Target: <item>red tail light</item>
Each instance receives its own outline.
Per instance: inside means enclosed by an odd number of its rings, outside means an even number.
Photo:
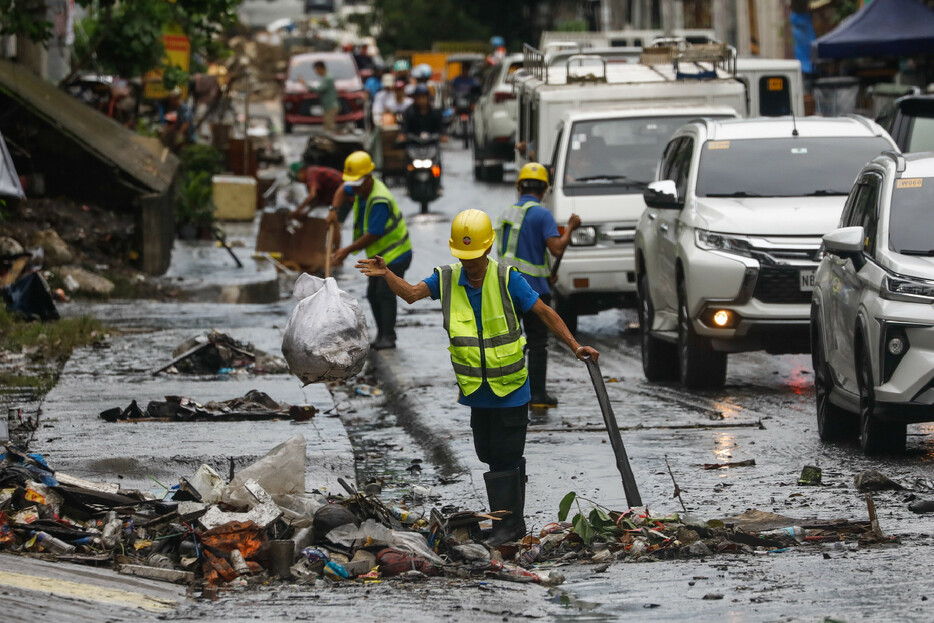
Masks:
[[[515,94],[511,92],[498,92],[494,94],[494,103],[502,103],[508,101],[515,100],[516,98]]]

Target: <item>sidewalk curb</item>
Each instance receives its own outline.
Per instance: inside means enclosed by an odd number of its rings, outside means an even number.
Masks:
[[[443,438],[437,426],[432,426],[423,415],[431,411],[418,397],[413,395],[399,378],[394,369],[394,363],[380,351],[370,350],[369,359],[379,381],[384,388],[386,404],[393,407],[400,427],[429,453],[430,460],[437,466],[443,476],[452,476],[470,472],[469,468],[460,460],[447,439]]]

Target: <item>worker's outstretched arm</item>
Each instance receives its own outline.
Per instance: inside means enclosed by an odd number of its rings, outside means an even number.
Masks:
[[[371,277],[383,277],[391,289],[396,295],[410,304],[430,296],[429,286],[423,280],[415,284],[411,284],[396,275],[387,268],[384,258],[377,256],[371,259],[360,259],[355,266],[362,274]]]
[[[591,347],[580,345],[569,330],[564,322],[558,314],[549,306],[540,299],[533,306],[531,311],[535,313],[543,322],[553,334],[566,344],[575,354],[577,358],[582,360],[588,356],[597,361],[599,357],[599,352]]]

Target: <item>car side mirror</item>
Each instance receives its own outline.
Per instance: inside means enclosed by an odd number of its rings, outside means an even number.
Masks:
[[[842,259],[851,259],[858,270],[863,265],[863,250],[865,242],[865,235],[864,228],[860,226],[855,226],[838,229],[828,234],[823,237],[823,246],[825,251]]]
[[[681,209],[684,205],[683,200],[679,200],[675,182],[671,180],[661,180],[649,184],[647,188],[643,191],[643,197],[646,204],[649,208],[666,209]]]

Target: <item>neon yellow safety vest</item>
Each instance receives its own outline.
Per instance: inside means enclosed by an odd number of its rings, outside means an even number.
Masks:
[[[501,241],[504,225],[510,225],[509,235],[506,243],[505,252],[502,251],[502,247],[497,247],[500,251],[499,255],[501,263],[515,268],[520,272],[531,276],[547,278],[551,272],[547,263],[537,265],[516,256],[520,231],[525,217],[529,208],[540,204],[533,200],[521,205],[515,204],[506,209],[499,219],[497,227]]]
[[[368,258],[372,258],[378,255],[382,256],[388,265],[405,253],[412,250],[412,246],[404,219],[392,195],[383,182],[374,178],[372,191],[367,199],[364,214],[360,215],[360,197],[356,198],[354,202],[354,234],[355,240],[368,233],[368,227],[372,206],[380,201],[390,204],[390,212],[383,235],[364,249]]]
[[[470,303],[465,286],[459,285],[462,263],[436,268],[439,278],[444,327],[449,336],[451,360],[460,390],[466,397],[479,389],[485,379],[496,396],[503,397],[522,387],[528,376],[523,349],[526,342],[508,289],[511,267],[490,260],[482,287],[481,327],[477,326],[475,313]]]

